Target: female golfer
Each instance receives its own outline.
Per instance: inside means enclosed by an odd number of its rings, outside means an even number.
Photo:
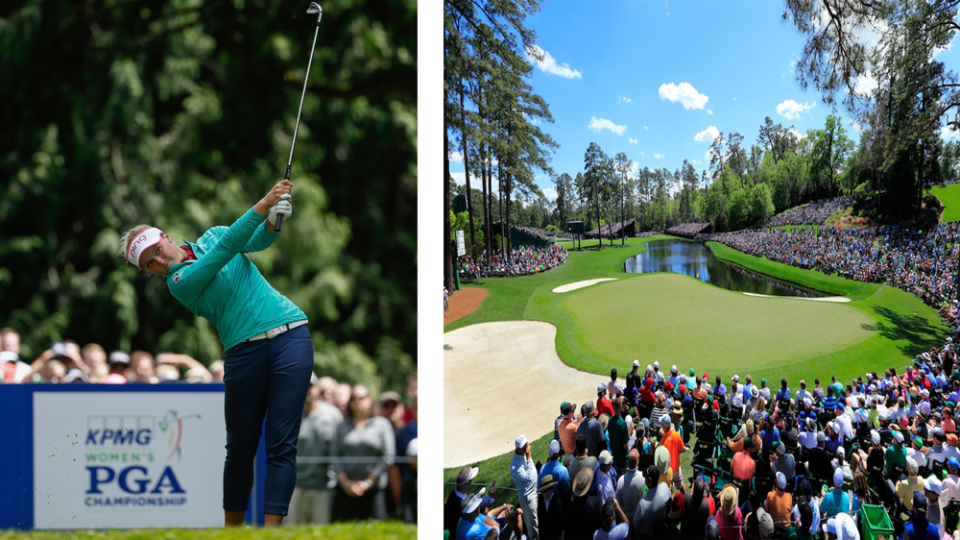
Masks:
[[[225,352],[225,412],[227,435],[227,451],[223,480],[223,502],[226,526],[243,524],[253,480],[253,464],[265,415],[268,411],[265,438],[267,466],[263,507],[266,526],[278,526],[286,514],[296,480],[296,452],[302,412],[313,367],[313,348],[304,312],[270,285],[243,253],[265,250],[277,239],[274,225],[278,215],[291,216],[292,207],[289,201],[292,184],[285,180],[276,184],[266,196],[229,227],[214,227],[205,232],[196,243],[174,244],[170,236],[153,227],[140,224],[121,237],[121,256],[138,268],[164,277],[172,296],[194,313],[215,323]]]

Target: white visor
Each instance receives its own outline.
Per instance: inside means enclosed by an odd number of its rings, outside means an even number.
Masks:
[[[127,257],[129,263],[133,265],[137,266],[138,270],[141,270],[139,259],[144,250],[157,244],[160,242],[163,234],[159,229],[151,227],[144,230],[132,240],[128,248]]]

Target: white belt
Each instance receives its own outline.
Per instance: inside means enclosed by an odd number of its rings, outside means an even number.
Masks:
[[[244,342],[265,339],[271,339],[287,331],[306,324],[309,322],[306,319],[282,325],[256,335],[244,341]]]

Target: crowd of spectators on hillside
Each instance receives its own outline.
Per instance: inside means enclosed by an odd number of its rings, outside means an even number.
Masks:
[[[497,471],[495,477],[509,473],[518,492],[519,507],[496,505],[497,491],[472,489],[478,468],[461,469],[444,508],[444,527],[455,540],[481,538],[573,539],[676,538],[698,539],[797,538],[855,539],[866,538],[955,538],[960,512],[960,458],[957,423],[960,418],[960,373],[951,339],[944,347],[921,354],[909,368],[867,373],[844,384],[833,377],[821,384],[820,378],[769,385],[766,379],[684,371],[673,365],[666,373],[656,362],[642,371],[637,360],[624,380],[613,370],[610,379],[598,383],[595,401],[559,403],[559,417],[541,419],[554,429],[546,463],[532,461],[530,441],[520,434],[513,445],[509,470]],[[689,465],[680,466],[683,453],[693,454]]]
[[[285,524],[326,523],[356,519],[399,519],[412,523],[417,523],[417,376],[413,373],[407,380],[406,399],[394,391],[382,392],[376,402],[365,385],[352,385],[329,378],[313,376],[304,409],[298,445],[298,479]],[[217,360],[207,367],[190,356],[176,353],[160,353],[155,357],[148,352],[115,350],[108,354],[100,344],[90,343],[82,347],[72,340],[54,343],[33,361],[21,360],[20,334],[12,327],[0,328],[0,384],[48,383],[153,384],[198,383],[222,383],[225,374],[224,361]]]
[[[763,224],[763,227],[774,227],[790,225],[821,225],[832,215],[838,211],[853,205],[853,196],[844,196],[813,201],[805,205],[792,208],[773,216]]]
[[[717,241],[742,252],[798,267],[817,270],[829,274],[836,273],[849,279],[866,282],[886,283],[916,295],[929,305],[940,308],[947,302],[953,302],[956,290],[956,263],[960,237],[960,222],[938,224],[936,228],[924,231],[897,226],[887,227],[848,228],[820,227],[815,231],[773,229],[766,231],[744,231],[700,236],[701,240]]]
[[[692,223],[679,223],[667,229],[666,234],[689,236],[694,236],[699,234],[706,228],[710,226],[710,223],[690,222]]]
[[[510,250],[510,257],[502,257],[500,252],[495,252],[487,263],[486,252],[477,261],[468,255],[458,257],[458,269],[460,278],[513,277],[540,273],[558,266],[566,260],[568,253],[566,249],[554,244],[541,247],[527,246],[518,246]]]

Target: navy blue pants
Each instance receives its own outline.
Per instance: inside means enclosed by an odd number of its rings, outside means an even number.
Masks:
[[[225,412],[227,439],[223,481],[223,508],[227,511],[247,511],[253,482],[253,466],[266,414],[265,442],[267,462],[263,513],[286,515],[295,485],[297,442],[313,365],[313,345],[306,325],[288,331],[274,338],[241,343],[226,352],[225,365]]]

